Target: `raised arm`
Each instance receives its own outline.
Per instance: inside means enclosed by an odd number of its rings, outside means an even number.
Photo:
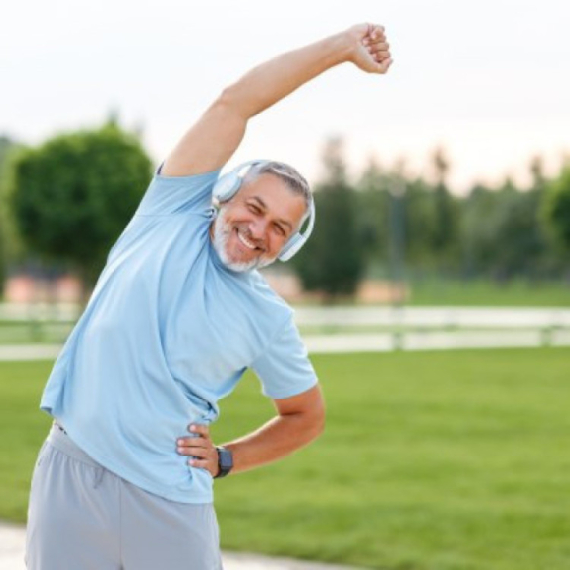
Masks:
[[[307,82],[334,66],[350,61],[363,71],[382,74],[386,73],[392,62],[383,27],[370,24],[360,24],[340,33],[299,49],[286,53],[255,67],[233,84],[226,88],[195,124],[187,132],[169,155],[161,172],[169,176],[180,176],[215,170],[224,166],[241,142],[249,119],[273,105]]]

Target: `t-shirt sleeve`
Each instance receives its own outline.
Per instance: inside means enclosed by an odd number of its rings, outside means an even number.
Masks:
[[[211,197],[213,187],[218,178],[220,170],[185,176],[167,176],[160,174],[162,164],[157,170],[150,183],[137,210],[136,215],[166,215],[185,212],[203,212],[212,207]]]
[[[291,397],[301,393],[315,386],[318,381],[315,371],[308,357],[307,350],[291,317],[282,331],[275,337],[267,348],[254,362],[251,367],[261,381],[263,394],[274,399],[281,399]]]

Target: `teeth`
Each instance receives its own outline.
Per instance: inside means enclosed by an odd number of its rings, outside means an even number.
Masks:
[[[254,250],[252,249],[256,249],[256,246],[250,242],[238,231],[237,234],[240,241],[243,244],[248,248]]]

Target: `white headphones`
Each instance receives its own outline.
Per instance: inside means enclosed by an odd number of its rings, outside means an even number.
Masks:
[[[255,160],[244,163],[231,171],[222,175],[215,184],[212,191],[214,200],[219,204],[229,201],[239,190],[247,173],[254,168],[259,168],[271,162],[267,160]],[[301,248],[305,243],[313,231],[315,220],[315,210],[313,198],[311,197],[308,215],[308,226],[303,234],[299,231],[292,235],[285,244],[279,254],[278,259],[282,261],[286,261],[292,258]]]

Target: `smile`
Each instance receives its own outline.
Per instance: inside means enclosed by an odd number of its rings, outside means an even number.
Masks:
[[[249,241],[246,237],[239,232],[239,230],[236,230],[238,238],[242,244],[248,248],[249,249],[253,250],[257,249],[257,246]]]

